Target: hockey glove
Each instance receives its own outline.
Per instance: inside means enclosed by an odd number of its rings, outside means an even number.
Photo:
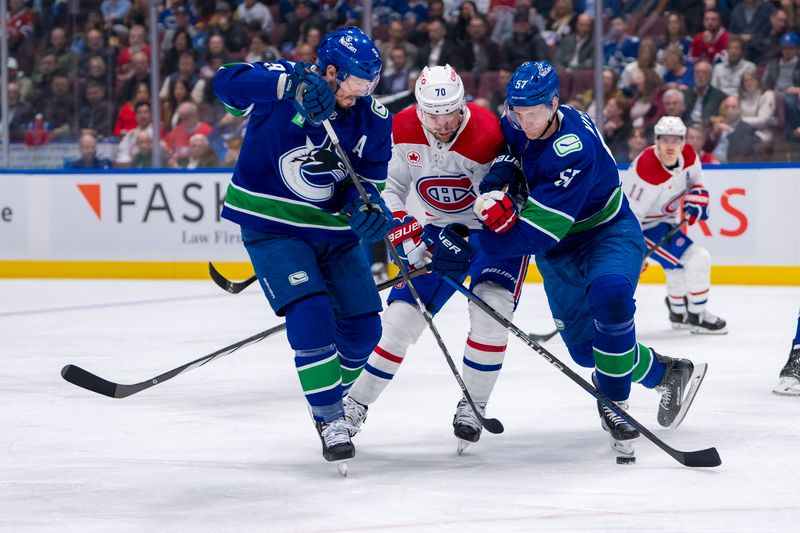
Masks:
[[[428,249],[429,243],[422,239],[423,228],[417,219],[403,211],[397,211],[392,213],[392,228],[389,233],[388,237],[407,269],[411,270],[424,267],[426,262],[426,257],[429,257]]]
[[[447,276],[460,282],[468,272],[471,260],[475,253],[474,247],[467,242],[468,229],[463,224],[449,224],[439,232],[433,247],[433,257],[430,270],[442,276]]]
[[[496,233],[502,233],[509,230],[516,222],[518,218],[518,209],[514,201],[510,195],[499,190],[494,190],[482,194],[477,198],[474,204],[473,209],[479,220],[487,227]]]
[[[698,220],[708,220],[709,192],[700,185],[694,185],[684,197],[684,212],[689,215],[688,224],[692,225]]]
[[[386,236],[391,226],[391,213],[386,206],[382,198],[376,194],[369,194],[371,205],[369,209],[360,196],[359,196],[344,206],[342,211],[348,219],[352,230],[359,238],[367,242],[372,243],[380,241]]]
[[[513,156],[509,154],[501,154],[493,162],[488,173],[483,178],[479,186],[479,193],[484,193],[496,190],[503,190],[509,193],[513,197],[519,194],[520,186],[525,180],[519,161]]]
[[[300,62],[294,64],[294,71],[287,76],[282,91],[282,98],[291,100],[298,113],[314,125],[318,126],[335,112],[335,97],[326,79],[311,70],[311,66]]]

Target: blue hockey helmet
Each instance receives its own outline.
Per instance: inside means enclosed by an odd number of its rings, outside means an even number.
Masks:
[[[317,52],[318,57],[317,64],[322,75],[329,64],[338,68],[337,81],[341,85],[350,76],[368,81],[364,86],[364,95],[370,94],[375,88],[379,80],[382,63],[379,53],[372,40],[360,29],[354,26],[350,26],[335,30],[327,34],[320,42]]]
[[[528,61],[519,66],[513,74],[506,87],[506,114],[512,126],[518,129],[523,129],[518,120],[514,111],[514,107],[530,107],[542,105],[546,105],[547,121],[548,127],[555,111],[552,107],[553,97],[560,97],[560,82],[555,68],[547,61]]]

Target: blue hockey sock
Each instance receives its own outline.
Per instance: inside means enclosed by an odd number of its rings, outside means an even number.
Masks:
[[[346,394],[361,372],[369,357],[381,337],[382,329],[380,317],[377,312],[359,315],[337,321],[336,344],[339,350],[342,380],[342,395]]]
[[[654,351],[645,346],[637,342],[636,351],[636,359],[634,368],[631,376],[633,382],[639,383],[647,388],[654,388],[660,384],[663,379],[666,369],[666,364],[658,360]]]
[[[800,316],[799,314],[798,319],[797,329],[796,332],[795,337],[793,341],[793,346],[796,346],[800,345]]]

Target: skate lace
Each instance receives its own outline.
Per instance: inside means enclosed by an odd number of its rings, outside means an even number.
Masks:
[[[341,418],[333,421],[325,426],[322,431],[321,434],[328,448],[341,444],[346,444],[350,442],[350,438],[348,428],[349,425],[345,419]]]
[[[457,409],[455,417],[455,423],[468,425],[477,428],[481,427],[480,421],[474,413],[466,399],[462,399],[457,406]],[[486,402],[476,402],[476,405],[481,413],[481,414],[485,413]]]
[[[626,420],[624,418],[617,414],[608,407],[603,404],[603,409],[606,417],[614,426],[618,426],[626,423]],[[619,407],[626,411],[628,407],[627,403],[616,403]]]
[[[352,433],[361,431],[360,427],[366,417],[367,410],[367,406],[364,405],[348,397],[343,400],[345,419]]]
[[[706,310],[704,310],[699,313],[700,323],[705,323],[703,322],[714,324],[719,320],[719,317],[710,312]]]

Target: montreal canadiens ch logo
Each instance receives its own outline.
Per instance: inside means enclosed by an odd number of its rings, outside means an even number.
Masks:
[[[446,213],[459,213],[471,208],[477,196],[474,190],[473,185],[469,177],[463,175],[459,176],[452,175],[450,176],[437,176],[423,177],[418,180],[416,186],[419,197],[427,204],[434,209]]]

